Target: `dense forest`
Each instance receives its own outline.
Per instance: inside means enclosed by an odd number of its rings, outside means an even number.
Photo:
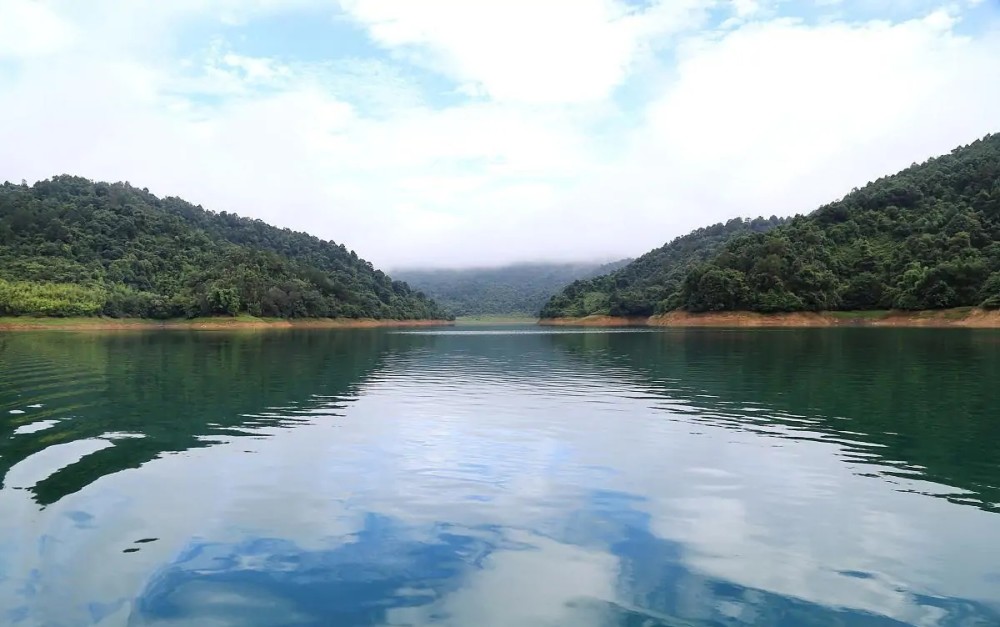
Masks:
[[[874,182],[804,216],[798,216],[774,229],[739,228],[730,236],[706,240],[710,253],[693,245],[686,253],[677,247],[688,237],[700,242],[704,229],[675,241],[611,275],[572,285],[545,305],[543,317],[594,315],[645,315],[679,309],[696,312],[734,310],[768,312],[890,309],[915,310],[973,306],[1000,308],[1000,135],[988,135],[983,139]],[[668,256],[662,252],[676,248],[676,254]]]
[[[581,317],[590,315],[651,316],[660,304],[668,301],[682,285],[687,272],[701,262],[706,261],[728,241],[739,234],[765,232],[782,224],[786,221],[773,216],[768,219],[745,220],[740,218],[696,230],[644,255],[615,271],[586,280],[575,281],[547,302],[540,313],[543,318],[562,317]]]
[[[403,270],[394,271],[394,275],[430,296],[450,313],[457,316],[537,316],[541,308],[552,295],[573,281],[611,272],[627,264],[629,259],[606,264],[590,263],[546,263],[518,264],[494,268]]]
[[[0,186],[0,315],[94,316],[164,318],[246,314],[270,317],[366,317],[382,319],[434,319],[446,315],[431,299],[383,273],[342,245],[225,212],[214,213],[174,197],[160,198],[126,183],[111,184],[63,175],[31,185],[6,183]]]

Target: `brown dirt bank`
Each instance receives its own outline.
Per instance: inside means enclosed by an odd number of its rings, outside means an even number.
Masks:
[[[581,318],[559,318],[539,319],[538,324],[544,326],[572,326],[595,327],[618,327],[641,326],[650,326],[649,322],[650,318],[638,317],[622,317],[594,315]]]
[[[649,319],[649,326],[679,326],[744,327],[822,327],[838,325],[841,321],[825,314],[808,312],[776,314],[761,314],[753,312],[722,312],[716,313],[694,314],[683,312],[673,312],[660,316],[654,316]]]
[[[764,314],[753,312],[725,312],[696,314],[685,312],[674,312],[648,318],[629,318],[606,316],[590,316],[583,318],[562,318],[542,320],[538,324],[551,326],[621,327],[632,326],[673,327],[795,327],[869,326],[880,327],[943,327],[1000,328],[1000,311],[988,311],[970,308],[913,312],[891,311],[863,312],[807,312],[772,314]]]
[[[245,317],[233,318],[200,318],[189,320],[166,320],[95,318],[72,318],[68,319],[48,318],[17,317],[13,318],[0,318],[0,331],[58,330],[75,331],[169,330],[230,330],[253,329],[345,329],[364,328],[450,326],[454,322],[443,320],[387,320],[365,319],[261,319]]]

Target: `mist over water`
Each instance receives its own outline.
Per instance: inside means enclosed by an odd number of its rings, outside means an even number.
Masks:
[[[991,625],[1000,624],[1000,424],[1000,334],[994,331],[895,329],[673,330],[584,330],[499,327],[408,331],[290,331],[240,333],[0,334],[0,624],[31,625]]]

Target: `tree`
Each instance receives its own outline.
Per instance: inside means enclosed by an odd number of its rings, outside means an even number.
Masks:
[[[4,312],[10,315],[105,315],[117,317],[157,317],[252,314],[291,317],[339,316],[411,318],[438,318],[447,316],[440,307],[402,282],[395,282],[341,245],[224,212],[216,214],[176,198],[159,198],[126,183],[108,184],[65,175],[42,181],[30,187],[5,184],[0,188],[0,276],[9,286]]]

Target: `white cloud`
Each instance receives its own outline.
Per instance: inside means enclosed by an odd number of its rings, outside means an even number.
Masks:
[[[760,3],[756,0],[733,0],[734,10],[737,16],[742,18],[749,17],[760,11]]]
[[[739,215],[804,213],[867,182],[1000,128],[1000,39],[973,40],[956,35],[938,13],[929,17],[894,25],[888,23],[807,25],[787,19],[751,24],[719,37],[698,37],[680,49],[675,80],[646,108],[645,118],[632,135],[628,154],[606,168],[554,222],[571,219],[587,201],[595,207],[585,215],[605,216],[605,223],[575,239],[578,245],[596,251],[606,239],[640,241],[648,248],[695,227]],[[627,221],[597,211],[600,206],[629,208]]]
[[[531,550],[501,550],[493,552],[484,561],[484,567],[469,574],[457,589],[446,592],[430,604],[392,608],[387,611],[387,624],[404,625],[434,624],[438,616],[448,616],[448,625],[477,625],[483,627],[497,627],[509,625],[547,625],[568,624],[591,627],[604,623],[592,615],[580,616],[576,608],[581,602],[596,601],[611,602],[615,597],[617,559],[609,554],[557,542],[551,539],[524,532],[512,532],[508,542],[531,546]]]
[[[106,0],[86,15],[76,5],[38,4],[33,29],[55,19],[57,37],[32,49],[0,44],[0,54],[16,52],[18,71],[0,80],[0,143],[17,149],[0,152],[0,179],[31,180],[65,172],[103,179],[128,180],[160,194],[178,195],[213,209],[239,212],[337,240],[382,266],[497,263],[525,259],[633,256],[696,227],[736,216],[807,211],[852,187],[1000,128],[1000,38],[995,30],[975,37],[956,35],[962,12],[949,7],[906,22],[805,22],[762,18],[773,6],[752,14],[750,4],[729,5],[726,15],[751,14],[755,21],[726,29],[699,30],[710,2],[655,3],[640,11],[612,2],[476,3],[486,17],[469,14],[471,3],[394,3],[354,0],[345,9],[379,44],[483,95],[436,104],[407,65],[392,58],[315,60],[258,58],[221,41],[205,41],[201,53],[172,50],[178,26],[197,19],[243,21],[282,9],[273,3],[179,3],[143,12]],[[625,108],[612,97],[622,84],[637,94]],[[0,11],[23,10],[23,3],[0,0]]]
[[[644,10],[628,9],[624,4],[611,0],[476,0],[430,0],[426,2],[398,2],[391,0],[340,0],[344,10],[368,27],[374,41],[401,54],[407,59],[453,76],[467,93],[480,94],[497,100],[544,103],[590,101],[602,99],[625,80],[631,67],[653,37],[667,35],[697,22],[708,2],[687,0],[657,3]]]
[[[46,5],[29,0],[3,0],[0,4],[0,60],[6,57],[20,58],[40,56],[57,53],[70,45],[78,35],[74,28]]]

